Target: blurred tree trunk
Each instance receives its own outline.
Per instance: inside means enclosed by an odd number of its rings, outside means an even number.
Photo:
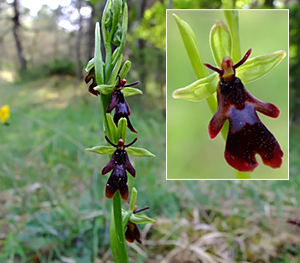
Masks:
[[[173,4],[172,1],[173,0],[169,0],[168,5],[168,9],[172,9]]]
[[[88,22],[87,39],[87,43],[86,41],[87,46],[86,51],[86,58],[88,62],[93,56],[94,38],[94,7],[90,5],[92,12],[91,10],[91,15]]]
[[[146,80],[146,70],[145,63],[146,65],[145,56],[145,47],[146,41],[142,39],[138,39],[137,41],[138,41],[138,63],[140,66],[140,78],[142,86],[144,87]],[[147,0],[140,0],[140,4],[138,8],[138,15],[137,17],[140,25],[142,20],[146,6]]]
[[[17,50],[18,58],[19,59],[22,71],[26,71],[27,67],[27,63],[23,54],[23,51],[19,35],[20,22],[19,17],[20,17],[19,4],[18,0],[14,0],[12,3],[12,4],[14,11],[14,15],[12,19],[13,21],[13,34],[15,41]]]
[[[79,15],[79,19],[78,23],[79,27],[77,34],[76,42],[75,47],[76,56],[77,64],[77,79],[80,80],[83,78],[82,69],[81,52],[81,47],[82,29],[82,24],[83,18],[80,12],[82,5],[82,0],[78,0],[77,3],[77,8]]]

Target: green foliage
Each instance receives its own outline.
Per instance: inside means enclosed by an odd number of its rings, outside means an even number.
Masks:
[[[139,27],[135,31],[134,38],[140,38],[147,41],[152,44],[156,47],[165,51],[166,47],[166,40],[165,36],[166,24],[166,18],[165,14],[166,12],[166,4],[162,3],[158,1],[150,8],[145,11],[144,16]]]
[[[76,74],[76,64],[74,61],[66,59],[54,59],[48,64],[44,66],[46,69],[46,73],[48,76],[55,75],[60,75],[64,76],[67,75],[71,75],[75,76]]]
[[[41,79],[51,76],[55,75],[64,76],[68,75],[71,76],[75,76],[76,74],[76,64],[74,61],[66,59],[54,59],[54,60],[30,68],[25,72],[20,69],[19,70],[17,76],[18,81],[26,82],[34,80]]]
[[[290,68],[290,116],[295,119],[299,119],[300,117],[300,59],[300,35],[299,31],[300,25],[300,5],[293,5],[290,10]]]
[[[101,176],[101,168],[98,163],[107,164],[107,157],[89,153],[85,151],[85,146],[91,146],[105,143],[104,138],[97,136],[104,133],[99,125],[95,112],[100,103],[89,95],[82,86],[76,87],[76,91],[85,93],[79,97],[74,97],[73,80],[63,81],[64,89],[57,89],[50,86],[53,78],[22,84],[11,84],[1,85],[0,90],[1,98],[11,105],[11,113],[10,126],[2,126],[0,152],[1,157],[0,166],[0,200],[1,204],[0,219],[0,233],[6,236],[0,240],[0,260],[7,261],[10,257],[13,262],[27,262],[38,256],[45,257],[44,252],[49,252],[47,262],[52,262],[56,259],[62,257],[73,259],[77,262],[93,262],[96,257],[101,258],[109,248],[109,238],[107,226],[109,218],[110,203],[104,198],[104,192],[107,176]],[[144,136],[138,141],[145,147],[156,153],[158,158],[150,158],[129,157],[137,171],[136,179],[131,180],[130,185],[147,185],[148,179],[155,180],[157,176],[165,173],[164,161],[165,151],[165,121],[159,111],[154,108],[144,108],[145,104],[137,100],[135,104],[136,110],[135,116],[136,126]],[[151,186],[146,192],[146,196],[140,194],[137,206],[142,207],[148,205],[149,196],[154,196],[155,192],[159,193],[157,198],[151,198],[156,204],[151,207],[151,214],[163,209],[161,205],[167,206],[168,199],[158,202],[158,198],[163,197],[163,189],[158,190]],[[128,134],[128,143],[134,138],[133,134]],[[15,93],[19,92],[17,103],[15,99]],[[164,179],[161,175],[159,181]]]
[[[192,0],[173,0],[173,8],[176,9],[195,9],[202,8],[215,9],[220,8],[223,1],[219,0],[204,0],[200,1]]]

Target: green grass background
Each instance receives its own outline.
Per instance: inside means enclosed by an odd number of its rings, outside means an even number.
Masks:
[[[208,107],[206,101],[194,102],[171,98],[174,90],[188,85],[196,80],[194,73],[178,29],[172,14],[174,13],[189,24],[194,32],[203,62],[214,65],[209,45],[209,32],[215,22],[221,20],[226,22],[223,10],[167,10],[167,17],[167,175],[168,179],[235,179],[234,172],[224,159],[225,142],[220,134],[215,140],[208,139],[208,123],[213,116]],[[260,165],[251,174],[251,179],[288,179],[288,173],[288,53],[283,61],[264,77],[254,82],[245,85],[248,91],[260,100],[274,103],[282,110],[279,118],[273,119],[258,113],[262,121],[275,136],[284,152],[283,163],[280,169],[273,169],[262,164],[260,156],[256,155]],[[248,49],[253,48],[250,58],[280,50],[288,51],[288,10],[239,10],[241,52],[243,56]]]

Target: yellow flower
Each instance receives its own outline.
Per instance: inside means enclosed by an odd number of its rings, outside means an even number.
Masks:
[[[6,123],[6,120],[10,117],[9,106],[10,105],[5,105],[1,107],[0,110],[0,120],[2,124]]]

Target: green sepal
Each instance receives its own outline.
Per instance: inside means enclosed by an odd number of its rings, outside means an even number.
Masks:
[[[112,138],[109,138],[112,142],[116,144],[118,139],[116,136],[117,134],[117,128],[115,124],[111,115],[112,114],[106,113],[107,123],[112,136]]]
[[[130,222],[138,224],[154,223],[157,222],[153,219],[146,216],[143,216],[132,213],[129,211],[125,211],[127,210],[122,209],[123,225],[124,223],[124,221],[128,218]],[[125,226],[127,225],[128,219],[127,221]]]
[[[121,69],[119,74],[121,79],[127,78],[126,77],[126,76],[131,67],[131,62],[128,60],[126,60],[123,65]]]
[[[147,150],[142,148],[132,147],[128,147],[127,149],[126,147],[126,152],[131,155],[138,156],[154,157],[156,156]]]
[[[94,66],[94,58],[93,58],[91,59],[90,59],[85,68],[86,73],[87,72],[91,72],[90,71]]]
[[[210,34],[210,46],[216,65],[220,68],[222,61],[225,56],[227,56],[231,57],[232,53],[232,41],[230,32],[227,26],[224,22],[221,21],[217,21],[211,29]]]
[[[103,155],[109,155],[114,153],[115,149],[115,147],[111,146],[96,146],[94,147],[85,149],[88,150],[86,151],[97,153]]]
[[[157,222],[155,220],[146,216],[142,216],[132,213],[129,219],[129,221],[131,221],[133,223],[140,224],[153,223]]]
[[[286,55],[286,51],[280,50],[275,52],[255,57],[246,61],[244,64],[236,69],[236,76],[241,79],[244,84],[258,79],[262,77],[275,67],[278,63],[279,64]]]
[[[117,133],[117,139],[118,139],[122,138],[124,142],[126,138],[127,126],[127,122],[126,118],[120,118],[118,122]]]
[[[113,91],[115,87],[115,85],[108,85],[103,84],[99,85],[95,87],[94,86],[94,90],[97,90],[101,92],[99,93],[106,94],[111,94]]]
[[[194,71],[198,79],[206,76],[208,75],[206,68],[203,63],[200,54],[199,50],[197,46],[196,39],[193,31],[189,25],[188,23],[181,19],[175,14],[173,14],[173,16],[176,22],[180,32],[183,41],[190,60]]]
[[[140,89],[129,87],[124,87],[126,88],[122,89],[122,92],[124,95],[126,97],[138,94],[143,94],[143,93]]]
[[[94,58],[95,76],[96,83],[98,84],[102,84],[103,82],[103,64],[101,51],[100,46],[101,48],[101,38],[99,22],[96,23],[95,32],[95,41]]]
[[[186,87],[175,90],[172,95],[174,99],[184,99],[192,101],[200,101],[207,98],[215,92],[217,88],[219,80],[219,76],[216,72],[206,77],[198,80]]]

